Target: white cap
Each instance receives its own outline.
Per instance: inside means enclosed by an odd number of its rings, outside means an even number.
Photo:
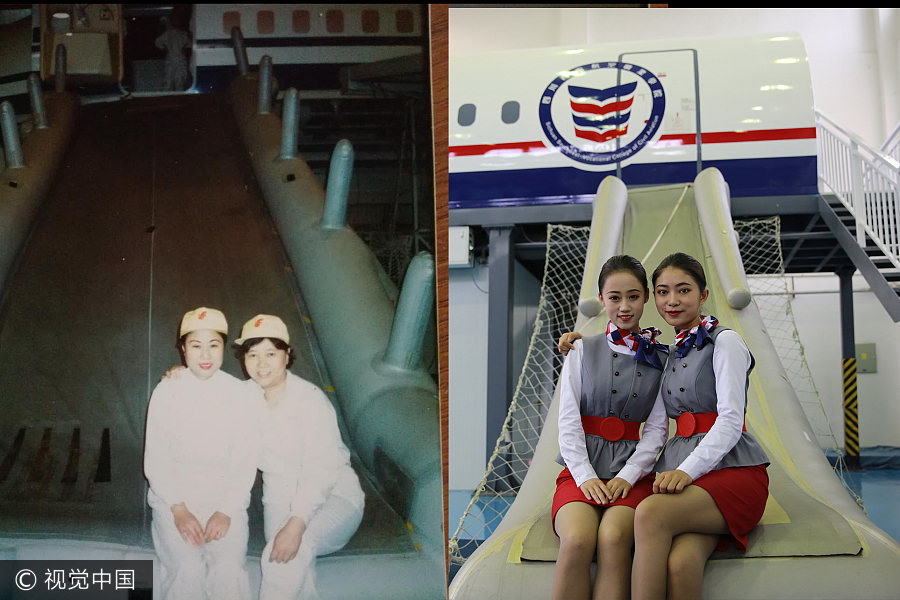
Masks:
[[[240,338],[234,341],[236,344],[241,345],[248,339],[261,338],[270,338],[279,339],[287,344],[291,343],[286,325],[279,317],[272,315],[259,314],[247,321],[242,327]]]
[[[200,307],[185,314],[181,322],[179,337],[182,337],[188,333],[200,330],[212,330],[227,336],[228,330],[227,322],[223,313],[216,309],[204,307]]]

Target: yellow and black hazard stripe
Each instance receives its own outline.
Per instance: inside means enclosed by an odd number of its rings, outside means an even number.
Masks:
[[[857,363],[855,358],[844,358],[842,362],[843,388],[844,430],[844,438],[845,456],[850,457],[859,457],[859,435],[857,389]]]

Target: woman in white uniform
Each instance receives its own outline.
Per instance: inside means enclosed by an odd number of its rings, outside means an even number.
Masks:
[[[245,565],[248,536],[247,511],[259,453],[261,421],[266,408],[261,393],[221,370],[227,336],[227,323],[221,311],[202,307],[185,314],[180,327],[180,344],[187,370],[181,377],[165,379],[156,386],[149,403],[146,433],[144,467],[149,484],[148,501],[152,509],[152,539],[161,564],[161,597],[165,600],[245,600],[250,598],[249,580]]]
[[[169,18],[164,17],[160,20],[165,30],[155,41],[155,47],[166,51],[165,66],[165,90],[182,91],[188,87],[190,76],[188,68],[188,61],[185,52],[190,49],[192,45],[190,37],[186,32],[178,28]]]
[[[337,551],[347,543],[362,521],[364,496],[357,476],[350,465],[350,455],[340,436],[335,409],[321,389],[288,371],[293,359],[287,328],[280,318],[270,315],[258,315],[245,323],[238,341],[239,355],[248,374],[263,390],[268,407],[264,421],[259,469],[263,472],[264,490],[263,496],[266,545],[261,558],[262,576],[260,600],[284,600],[315,598],[315,557]]]

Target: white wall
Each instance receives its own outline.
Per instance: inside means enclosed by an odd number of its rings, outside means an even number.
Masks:
[[[854,323],[855,343],[876,343],[877,373],[858,373],[859,434],[861,447],[880,445],[900,446],[900,368],[900,323],[893,323],[875,296],[870,292],[864,279],[857,274],[853,284]],[[797,293],[791,303],[798,331],[816,387],[838,443],[843,444],[842,374],[840,335],[841,328],[838,289],[838,278],[834,275],[790,277]]]
[[[511,9],[455,8],[450,10],[449,52],[451,56],[461,53],[648,39],[672,39],[696,37],[722,37],[795,31],[804,39],[809,57],[816,107],[875,146],[879,147],[900,119],[898,53],[900,49],[900,11],[896,9],[595,9],[573,8]]]
[[[875,147],[880,145],[900,119],[898,52],[900,48],[900,12],[896,9],[532,9],[454,8],[450,10],[449,53],[453,54],[625,40],[742,35],[796,31],[804,38],[809,57],[816,107]],[[487,296],[472,290],[472,271],[453,269],[450,276],[450,388],[450,489],[474,489],[484,469]],[[900,362],[900,325],[892,322],[871,292],[861,291],[854,294],[856,343],[877,342],[879,373],[858,375],[861,445],[900,445]],[[797,291],[826,293],[799,293],[792,302],[800,336],[812,374],[839,444],[843,444],[842,425],[840,322],[836,276],[796,279]],[[476,278],[487,290],[487,275],[476,268]]]

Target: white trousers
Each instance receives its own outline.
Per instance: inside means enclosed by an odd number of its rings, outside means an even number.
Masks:
[[[181,51],[177,50],[178,55],[172,56],[167,56],[165,63],[165,85],[167,90],[182,91],[187,87],[189,75],[187,62],[183,55],[179,56]]]
[[[264,510],[265,535],[267,542],[261,557],[262,582],[259,600],[315,600],[319,598],[315,586],[315,556],[329,554],[343,548],[356,531],[362,519],[363,507],[337,496],[331,496],[308,523],[296,557],[287,563],[269,562],[274,537],[290,518],[289,504],[265,505]]]
[[[228,531],[222,539],[206,543],[198,547],[184,540],[175,526],[174,518],[171,511],[154,509],[151,531],[155,549],[161,563],[161,600],[250,600],[249,576],[245,564],[249,530],[246,509],[232,516]],[[214,510],[191,510],[204,528]]]

